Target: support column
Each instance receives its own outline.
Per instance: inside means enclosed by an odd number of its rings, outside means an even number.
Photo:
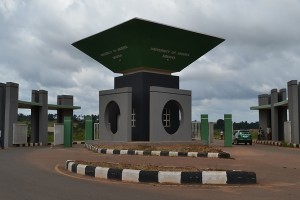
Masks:
[[[287,120],[287,107],[283,106],[279,107],[278,108],[278,139],[279,141],[283,141],[285,139],[284,136],[284,124]],[[286,100],[286,89],[284,88],[282,89],[280,89],[278,95],[278,101],[280,102]]]
[[[208,145],[209,143],[209,129],[208,118],[208,114],[201,114],[201,122],[200,127],[201,141],[202,141],[206,144]]]
[[[39,141],[39,108],[36,106],[32,106],[31,109],[31,135],[30,142],[33,143],[38,143]],[[37,90],[32,90],[32,92],[31,101],[34,102],[38,103],[39,101],[39,94]]]
[[[86,116],[85,119],[85,140],[94,140],[94,137],[93,124],[92,116]]]
[[[69,95],[60,95],[58,96],[57,97],[57,105],[60,105],[73,106],[73,96]],[[64,117],[68,116],[73,117],[73,109],[60,109],[58,110],[57,111],[57,119],[58,123],[64,123]]]
[[[214,128],[215,122],[209,122],[209,139],[210,143],[213,143],[214,141]]]
[[[5,96],[6,90],[6,84],[2,83],[0,83],[0,123],[1,139],[0,137],[1,141],[1,144],[4,145],[4,135],[5,127],[4,129],[5,119],[5,98],[6,94]]]
[[[270,109],[260,109],[259,112],[259,126],[263,131],[264,134],[264,138],[266,138],[267,128],[270,128],[271,124],[271,113]],[[259,106],[266,105],[270,104],[270,95],[266,94],[263,94],[258,96],[258,104]]]
[[[292,80],[288,82],[288,97],[289,115],[289,119],[291,122],[291,142],[294,143],[299,143],[299,99],[298,84],[297,80]]]
[[[68,117],[64,117],[64,147],[72,147],[73,140],[72,139],[73,134],[72,119],[71,117],[67,116]]]
[[[48,92],[44,90],[40,90],[39,93],[39,103],[43,104],[41,105],[43,106],[39,107],[39,142],[42,143],[43,146],[47,146],[48,144]]]
[[[278,103],[278,94],[277,89],[272,89],[271,92],[271,140],[276,141],[278,141],[278,111],[277,107],[274,106],[275,103]]]
[[[18,99],[19,85],[16,83],[15,83],[10,82],[6,83],[6,89],[5,108],[5,123],[4,128],[5,126],[4,137],[4,148],[10,147],[13,146],[13,123],[16,123],[17,121],[18,109]]]
[[[232,136],[233,132],[232,127],[232,115],[230,114],[224,114],[224,146],[227,147],[231,147],[232,145]]]

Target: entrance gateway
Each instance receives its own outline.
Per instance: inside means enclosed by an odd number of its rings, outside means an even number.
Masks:
[[[100,139],[104,141],[191,141],[191,91],[179,89],[179,77],[171,74],[180,71],[195,61],[209,51],[224,41],[224,39],[185,30],[141,19],[135,18],[121,24],[71,44],[102,64],[113,72],[123,74],[123,76],[114,77],[114,89],[101,91],[99,93],[99,111]]]

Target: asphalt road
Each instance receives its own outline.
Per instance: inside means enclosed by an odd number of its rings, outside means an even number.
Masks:
[[[163,199],[169,200],[184,199],[229,199],[233,200],[238,199],[273,199],[300,199],[300,149],[281,148],[279,147],[255,144],[253,145],[240,145],[229,148],[223,148],[223,150],[230,153],[236,159],[225,160],[221,159],[193,158],[184,158],[184,160],[179,160],[182,158],[167,158],[174,163],[187,163],[203,167],[231,169],[241,169],[256,172],[257,176],[258,184],[254,185],[239,186],[185,185],[136,184],[94,179],[68,173],[61,174],[57,167],[59,165],[64,165],[65,161],[69,159],[94,160],[99,158],[108,160],[113,159],[121,159],[128,160],[127,157],[110,155],[100,155],[89,151],[78,145],[70,149],[59,148],[39,147],[13,148],[5,150],[0,150],[0,199],[10,200],[21,199],[25,200],[70,199],[87,199],[91,200],[96,199],[125,199],[136,200],[140,199],[144,200]],[[142,159],[155,159],[156,158],[143,156]],[[132,156],[130,158],[136,160],[140,160],[138,157]],[[155,161],[149,160],[150,163]]]

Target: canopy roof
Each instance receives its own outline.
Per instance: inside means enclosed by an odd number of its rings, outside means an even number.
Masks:
[[[100,63],[115,73],[128,73],[143,70],[152,70],[163,71],[168,73],[179,72],[212,49],[224,41],[224,39],[181,29],[141,19],[135,18],[121,24],[71,44]]]

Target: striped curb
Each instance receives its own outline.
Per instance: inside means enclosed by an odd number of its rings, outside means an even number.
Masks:
[[[16,147],[31,147],[42,146],[44,145],[40,142],[41,143],[32,143],[18,144],[13,145]],[[71,144],[85,144],[85,141],[75,141]],[[49,146],[54,144],[50,142],[46,144]]]
[[[300,145],[298,144],[288,143],[284,144],[283,142],[278,141],[262,140],[253,140],[253,143],[267,145],[277,146],[284,147],[300,148]]]
[[[73,144],[85,144],[85,141],[73,141],[72,145]]]
[[[23,144],[16,144],[13,146],[18,147],[32,147],[39,146],[43,146],[42,143],[27,143]]]
[[[219,185],[230,184],[256,184],[256,175],[254,172],[238,171],[233,170],[221,171],[203,171],[191,172],[169,171],[148,171],[142,170],[124,169],[120,169],[101,167],[90,166],[81,164],[77,164],[72,160],[66,160],[66,169],[71,172],[87,176],[103,179],[111,180],[115,180],[127,182],[142,183],[151,183],[174,184],[215,184]]]
[[[126,150],[106,149],[101,149],[94,146],[90,144],[85,144],[85,147],[95,152],[103,154],[107,154],[124,155],[140,155],[157,156],[161,156],[180,157],[198,157],[217,158],[224,158],[228,159],[230,158],[230,154],[225,152],[217,153],[213,153],[193,152],[186,152],[166,151],[161,151],[141,150]]]

